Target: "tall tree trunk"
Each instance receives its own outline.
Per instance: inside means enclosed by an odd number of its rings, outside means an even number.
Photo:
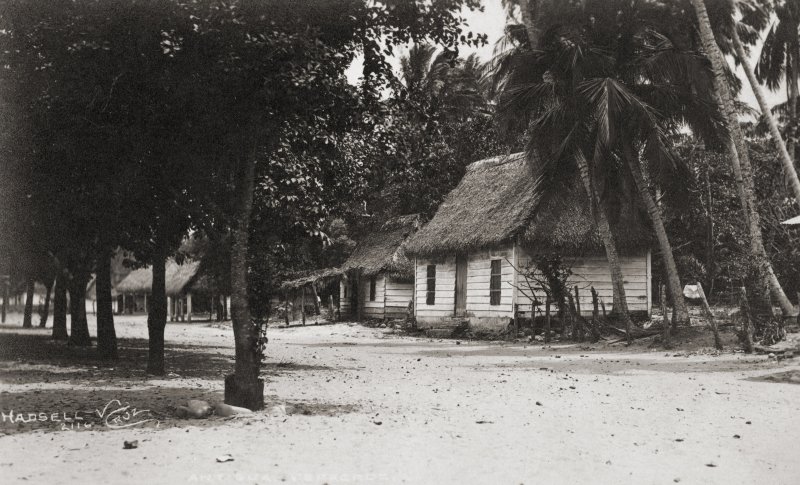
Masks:
[[[71,345],[82,346],[90,346],[91,342],[85,308],[85,302],[86,286],[89,278],[84,272],[75,272],[69,286],[70,304],[71,309],[70,324],[71,329],[70,333],[69,342]]]
[[[683,296],[681,284],[670,242],[665,229],[661,212],[652,195],[643,174],[643,169],[630,144],[626,144],[623,148],[624,155],[638,191],[650,217],[658,242],[667,278],[667,287],[675,310],[677,323],[689,325],[689,311]]]
[[[101,250],[98,255],[96,281],[95,287],[96,291],[97,309],[97,344],[98,354],[100,358],[113,360],[118,358],[116,332],[115,334],[111,289],[111,252],[107,250]]]
[[[152,266],[152,281],[147,323],[148,327],[148,339],[149,345],[148,354],[147,373],[154,375],[165,375],[164,348],[164,336],[167,318],[165,269],[167,255],[166,244],[160,233],[157,237]]]
[[[576,158],[581,178],[588,197],[591,212],[594,218],[604,246],[611,274],[613,294],[613,311],[622,319],[626,329],[626,334],[630,344],[630,332],[632,324],[629,314],[623,276],[615,243],[604,207],[600,204],[595,192],[587,160],[581,153]]]
[[[40,317],[39,328],[45,328],[49,317],[49,309],[51,297],[51,293],[54,285],[53,281],[49,281],[45,286],[46,293],[45,294],[45,300],[40,312]]]
[[[56,340],[68,340],[67,325],[67,278],[60,269],[56,277],[54,292],[53,325],[52,338]]]
[[[537,48],[540,34],[538,23],[539,4],[541,0],[520,0],[520,11],[524,26],[525,26],[530,48],[535,49]]]
[[[238,180],[237,188],[238,198],[235,215],[235,224],[231,252],[231,313],[235,342],[235,373],[225,378],[225,402],[232,405],[244,407],[252,410],[264,408],[263,380],[259,379],[260,361],[258,347],[258,327],[251,318],[249,307],[249,299],[247,275],[248,269],[249,227],[252,209],[255,172],[255,162],[254,155],[250,154],[239,160],[240,166],[237,176]]]
[[[798,64],[798,54],[795,50],[795,54],[788,58],[792,60],[787,66],[787,70],[786,74],[787,80],[787,95],[788,117],[786,136],[787,151],[791,160],[794,162],[796,158],[797,128],[797,109],[798,87],[798,78],[795,70]]]
[[[3,285],[0,289],[2,292],[2,307],[0,310],[0,323],[5,323],[6,319],[7,311],[9,300],[9,285],[10,283],[8,275],[0,275],[3,278],[0,281],[0,285]]]
[[[33,301],[34,296],[35,284],[33,278],[28,278],[26,286],[26,296],[23,319],[23,328],[32,328]]]
[[[756,97],[763,115],[767,121],[771,135],[779,153],[785,176],[795,200],[795,202],[800,208],[800,179],[797,174],[792,156],[788,153],[787,148],[770,107],[767,103],[763,90],[756,78],[747,54],[744,49],[735,26],[731,30],[731,34],[737,54],[747,77],[750,85]]]
[[[727,129],[726,150],[733,169],[742,206],[750,237],[751,247],[751,262],[759,280],[755,300],[762,313],[771,312],[771,304],[769,300],[769,292],[765,292],[762,288],[769,288],[785,315],[793,311],[792,304],[786,296],[775,274],[764,247],[760,223],[760,216],[757,209],[752,171],[745,139],[738,121],[733,98],[725,73],[725,59],[715,40],[706,8],[703,0],[691,0],[697,17],[702,48],[712,65],[714,86],[714,96]]]

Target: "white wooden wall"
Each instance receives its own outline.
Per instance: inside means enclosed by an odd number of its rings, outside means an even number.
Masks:
[[[402,318],[406,316],[409,304],[414,297],[414,282],[404,283],[399,282],[393,278],[387,277],[385,281],[385,314],[387,318]]]
[[[591,315],[592,309],[592,301],[590,287],[594,286],[600,299],[604,302],[607,311],[611,311],[613,307],[613,293],[610,270],[605,255],[592,255],[565,261],[571,265],[573,274],[569,281],[570,287],[579,286],[581,312],[586,315]],[[651,309],[652,298],[651,287],[651,267],[650,252],[637,255],[620,255],[620,260],[627,302],[629,311],[641,311],[649,313]],[[524,279],[520,274],[517,286],[521,287],[517,292],[516,298],[520,311],[525,312],[528,317],[531,310],[530,294]],[[518,248],[519,269],[529,264],[530,258],[525,251]],[[535,295],[544,303],[544,293],[536,290]],[[543,305],[540,310],[545,311]]]
[[[515,271],[514,266],[521,269],[529,263],[530,257],[520,248],[509,245],[504,248],[476,252],[468,255],[467,293],[466,308],[468,317],[483,318],[513,318],[514,304],[518,304],[523,316],[529,317],[532,308],[524,278]],[[415,267],[415,315],[419,321],[430,321],[454,316],[455,278],[455,256],[437,259],[417,259]],[[605,255],[593,255],[566,261],[571,265],[573,274],[569,281],[570,287],[579,286],[581,312],[590,316],[592,309],[590,286],[596,289],[608,312],[613,309],[613,294],[610,271]],[[651,277],[651,258],[649,252],[636,255],[625,255],[620,257],[629,311],[650,312],[652,300]],[[492,259],[501,259],[501,299],[499,305],[490,305],[490,276]],[[436,297],[434,305],[426,305],[427,264],[436,264]],[[535,293],[544,302],[544,293],[540,290]]]
[[[512,264],[514,253],[512,248],[505,249],[477,252],[468,254],[467,291],[466,308],[468,315],[480,318],[495,317],[513,317],[513,307],[514,289],[513,285],[515,274]],[[491,262],[495,259],[501,260],[501,297],[499,305],[490,305],[490,288]]]
[[[370,285],[371,277],[362,276],[360,280],[361,284],[359,289],[360,291],[359,300],[362,306],[362,318],[384,318],[385,286],[385,276],[381,274],[375,276],[376,286],[375,297],[375,301],[370,301]]]
[[[340,291],[339,306],[340,315],[344,318],[351,316],[353,312],[351,312],[351,297],[350,293],[351,289],[351,284],[349,279],[345,276],[340,279]]]
[[[418,259],[416,266],[415,289],[415,315],[419,320],[449,317],[454,315],[455,277],[455,257],[450,257],[434,260]],[[436,264],[436,296],[434,305],[428,305],[426,301],[427,279],[427,264]]]

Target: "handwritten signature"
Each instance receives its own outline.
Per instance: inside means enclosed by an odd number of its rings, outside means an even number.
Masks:
[[[106,426],[112,429],[123,429],[141,425],[151,422],[155,422],[157,426],[160,423],[154,418],[150,417],[150,410],[145,409],[141,410],[130,406],[127,402],[124,406],[119,399],[113,399],[104,406],[102,410],[96,409],[95,411],[97,415],[103,422]],[[112,407],[115,403],[117,407]]]

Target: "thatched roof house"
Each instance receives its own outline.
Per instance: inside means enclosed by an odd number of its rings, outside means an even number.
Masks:
[[[359,241],[353,252],[339,269],[342,274],[354,270],[360,270],[363,276],[373,276],[382,272],[390,275],[396,278],[409,280],[413,279],[413,262],[406,257],[404,245],[405,241],[419,227],[419,217],[416,213],[412,215],[399,216],[388,220]]]
[[[415,214],[392,218],[379,226],[360,241],[350,256],[338,270],[344,275],[340,283],[340,311],[342,315],[353,314],[357,319],[363,316],[371,318],[393,318],[405,316],[413,295],[414,263],[406,256],[405,247],[406,240],[419,228],[419,216]]]
[[[583,187],[577,183],[560,185],[557,190],[544,190],[539,187],[522,152],[481,160],[468,166],[465,176],[439,207],[433,219],[408,240],[405,247],[408,254],[415,256],[429,256],[460,252],[502,245],[517,239],[522,243],[536,248],[569,252],[602,250],[603,246],[591,216]],[[637,250],[648,246],[647,236],[640,222],[635,222],[616,232],[618,245],[624,249]],[[615,222],[613,229],[636,217],[623,213]]]
[[[612,300],[610,273],[602,244],[590,213],[588,201],[579,183],[540,187],[523,155],[519,153],[479,161],[470,165],[460,183],[445,199],[430,222],[409,238],[404,247],[407,254],[416,260],[414,301],[417,323],[435,325],[460,324],[466,319],[472,324],[504,326],[516,314],[535,311],[531,296],[520,290],[522,281],[519,268],[526,267],[535,253],[556,251],[570,260],[574,283],[584,288],[594,287],[609,307]],[[629,309],[649,312],[651,297],[649,240],[634,211],[621,210],[611,222],[620,251]],[[581,301],[583,309],[591,309],[591,300]]]
[[[179,296],[185,294],[190,288],[202,291],[207,289],[201,282],[199,270],[200,266],[200,261],[189,261],[179,264],[171,259],[166,262],[166,293],[170,296]],[[147,294],[151,292],[152,282],[152,267],[148,267],[132,270],[116,287],[116,293],[121,294]]]

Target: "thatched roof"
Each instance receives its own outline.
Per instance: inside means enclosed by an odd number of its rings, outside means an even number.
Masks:
[[[179,264],[170,259],[166,264],[166,293],[171,296],[180,295],[190,288],[197,289],[206,289],[199,285],[195,284],[198,279],[198,272],[200,265],[200,261],[189,261]],[[152,267],[147,267],[134,270],[125,277],[116,287],[116,292],[120,294],[125,293],[129,294],[134,293],[148,293],[151,291],[152,279]]]
[[[315,270],[317,271],[304,272],[292,275],[290,279],[283,282],[280,287],[283,290],[291,290],[301,288],[308,285],[340,276],[343,272],[338,268],[326,268],[328,269]]]
[[[571,185],[560,185],[553,191],[548,192],[547,187],[538,187],[522,152],[475,162],[468,166],[465,176],[440,206],[433,219],[406,242],[406,250],[410,255],[429,256],[463,252],[502,245],[519,237],[522,244],[532,248],[563,251],[567,253],[590,250],[602,250],[602,245],[591,216],[585,195],[578,183]],[[621,250],[647,245],[647,237],[639,224],[614,232]],[[615,226],[622,226],[619,220]]]
[[[371,276],[383,272],[399,278],[413,278],[413,264],[408,258],[405,253],[404,243],[410,235],[414,233],[419,224],[419,218],[418,214],[413,214],[390,219],[369,233],[359,242],[350,256],[339,269],[342,273],[353,270],[359,269],[364,276]]]

